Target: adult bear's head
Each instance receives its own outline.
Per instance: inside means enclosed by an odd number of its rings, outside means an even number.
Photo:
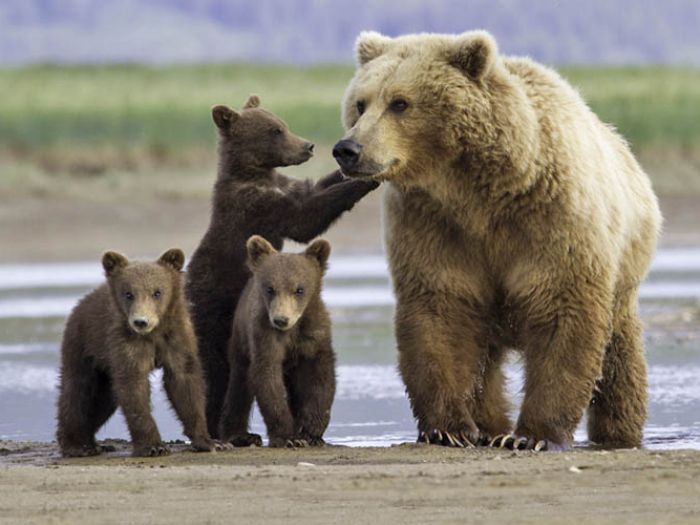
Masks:
[[[370,31],[360,34],[356,46],[357,70],[347,89],[342,105],[342,117],[347,133],[335,146],[333,153],[343,172],[349,176],[373,177],[406,185],[430,186],[434,175],[479,168],[502,172],[527,169],[537,147],[537,119],[520,80],[509,72],[498,52],[494,39],[487,32],[475,31],[458,35],[420,34],[391,38]]]

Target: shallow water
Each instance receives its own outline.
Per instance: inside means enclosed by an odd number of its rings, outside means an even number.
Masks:
[[[395,362],[395,344],[392,331],[393,300],[385,260],[380,256],[332,257],[324,294],[333,319],[334,345],[338,354],[338,388],[330,427],[325,437],[333,443],[357,446],[384,445],[416,439],[415,425]],[[97,263],[0,265],[0,439],[33,440],[53,440],[59,344],[65,318],[80,296],[103,280],[100,267]],[[649,365],[650,414],[645,433],[645,446],[651,448],[700,448],[700,327],[692,324],[681,333],[657,329],[647,332],[646,342]],[[672,317],[682,308],[696,308],[700,303],[700,250],[662,250],[655,260],[650,277],[641,290],[642,316],[667,315]],[[170,409],[160,386],[161,373],[155,372],[152,377],[154,413],[164,439],[182,439],[180,426]],[[517,408],[522,381],[522,367],[515,355],[507,367],[509,393]],[[116,414],[101,431],[97,437],[128,438],[123,416]],[[256,412],[252,425],[253,431],[265,434],[261,419]],[[577,441],[586,442],[583,423],[576,435]]]

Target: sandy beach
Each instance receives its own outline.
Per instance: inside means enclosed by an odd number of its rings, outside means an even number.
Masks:
[[[598,451],[578,449],[567,453],[539,453],[481,449],[465,450],[409,444],[383,448],[331,448],[307,450],[240,449],[216,453],[194,454],[175,444],[172,456],[150,459],[130,458],[124,443],[117,443],[118,451],[99,458],[59,460],[55,444],[0,443],[0,523],[319,523],[468,523],[472,522],[519,523],[697,523],[700,517],[700,451]]]

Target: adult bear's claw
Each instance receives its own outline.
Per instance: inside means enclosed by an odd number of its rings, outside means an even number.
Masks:
[[[458,448],[474,448],[475,446],[467,432],[463,431],[457,432],[452,432],[442,431],[438,429],[434,429],[431,431],[420,431],[417,442]]]
[[[504,448],[510,450],[531,450],[536,452],[541,451],[548,451],[566,450],[568,447],[556,444],[547,440],[536,440],[533,438],[529,438],[522,436],[518,436],[511,434],[502,434],[495,437],[488,445],[490,448]]]

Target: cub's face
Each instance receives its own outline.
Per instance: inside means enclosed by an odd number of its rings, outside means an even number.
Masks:
[[[359,177],[371,177],[403,183],[408,183],[426,173],[431,173],[455,162],[464,151],[464,147],[480,148],[494,137],[488,137],[485,131],[471,134],[476,136],[470,145],[465,144],[464,137],[470,133],[469,128],[480,129],[489,118],[489,102],[484,80],[489,74],[496,56],[495,45],[487,35],[480,33],[468,33],[459,36],[426,34],[405,36],[393,39],[374,33],[362,33],[357,42],[358,68],[346,91],[342,106],[343,122],[347,132],[344,138],[336,144],[333,153],[344,174]]]
[[[114,252],[105,253],[102,261],[113,300],[126,320],[131,330],[140,335],[146,335],[156,329],[167,311],[175,294],[181,293],[179,273],[184,263],[184,254],[177,249],[167,251],[155,262],[150,263],[142,262],[131,263],[121,254]]]
[[[285,331],[293,328],[303,314],[311,298],[320,292],[322,280],[331,246],[324,240],[315,241],[301,254],[280,254],[261,236],[253,236],[247,241],[248,263],[253,273],[253,284],[266,309],[270,324],[275,330]]]
[[[314,144],[292,133],[286,123],[271,113],[259,107],[260,102],[257,96],[251,96],[242,110],[237,112],[226,106],[215,106],[212,110],[212,117],[219,131],[221,148],[224,154],[236,155],[248,166],[267,168],[273,168],[300,164],[310,159],[313,155]]]

